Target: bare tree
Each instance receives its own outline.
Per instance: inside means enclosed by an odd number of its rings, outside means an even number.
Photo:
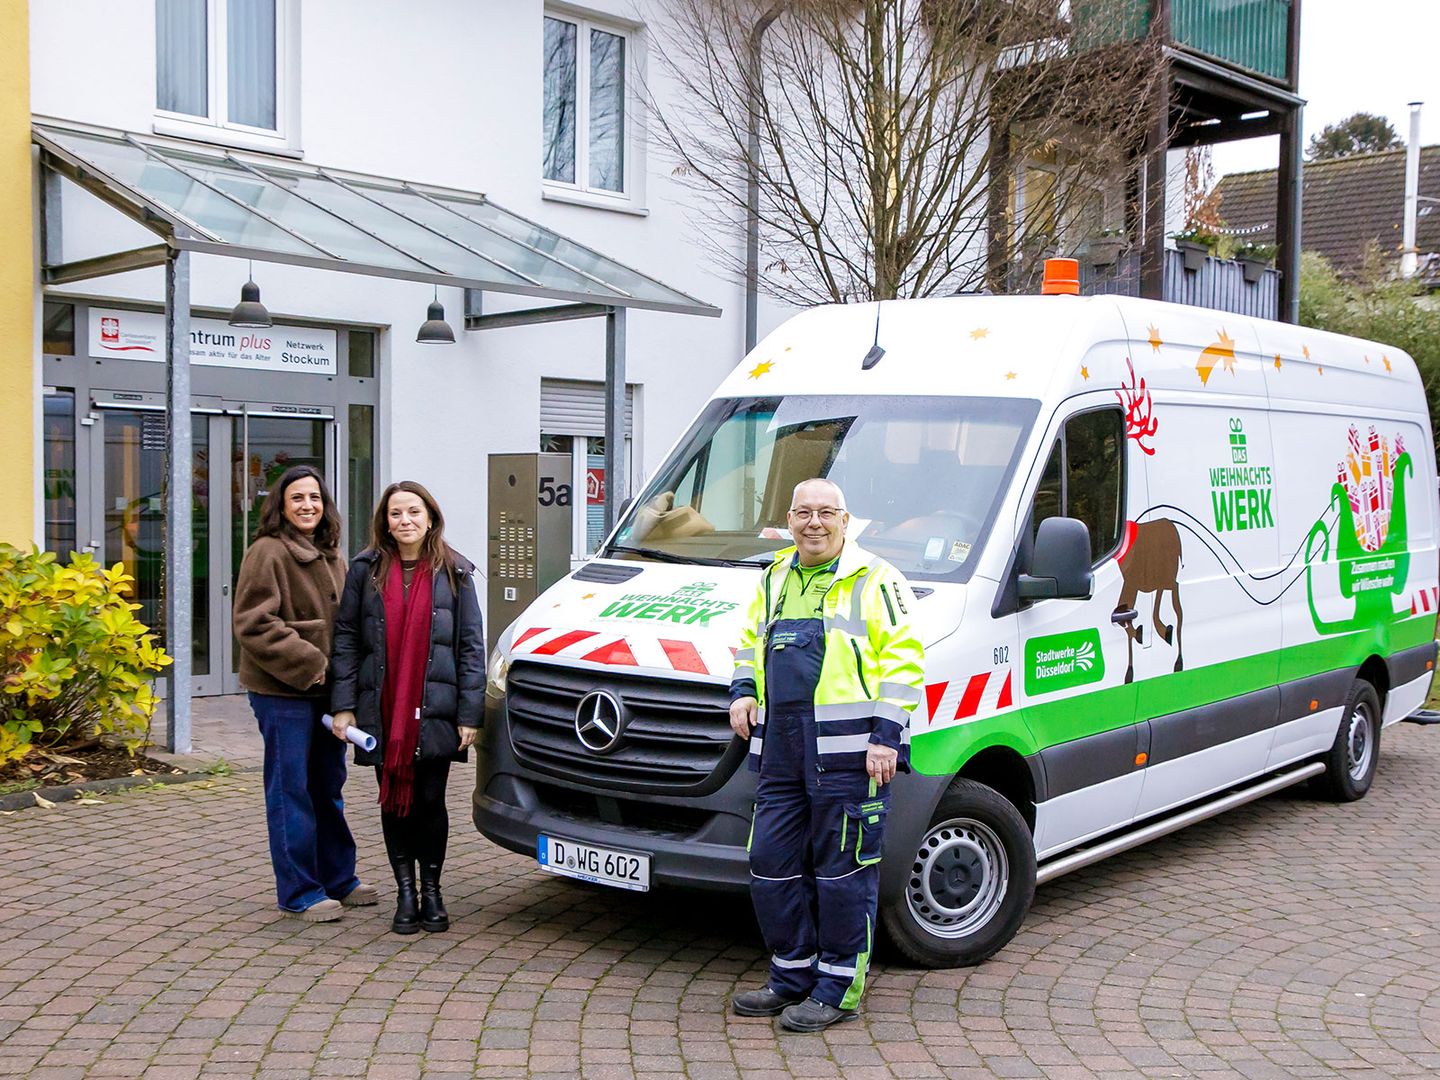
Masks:
[[[672,88],[650,96],[657,136],[676,160],[676,174],[703,192],[699,231],[726,267],[741,276],[745,259],[734,241],[753,213],[758,221],[760,286],[775,297],[803,304],[931,295],[1028,285],[1042,255],[1060,252],[1126,221],[1124,189],[1150,116],[1162,67],[1157,44],[1144,33],[1147,5],[1131,0],[657,0],[656,49]]]

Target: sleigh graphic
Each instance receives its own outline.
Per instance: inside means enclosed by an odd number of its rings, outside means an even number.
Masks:
[[[1380,529],[1357,520],[1355,490],[1339,480],[1332,486],[1330,504],[1305,539],[1305,574],[1310,614],[1317,632],[1327,635],[1343,634],[1393,622],[1411,615],[1408,599],[1398,607],[1394,597],[1406,598],[1409,563],[1405,503],[1406,482],[1414,473],[1411,455],[1402,451],[1392,461],[1385,455],[1385,472],[1373,487],[1389,506],[1379,507],[1367,487],[1368,503],[1362,503],[1362,510],[1383,509],[1386,513]]]

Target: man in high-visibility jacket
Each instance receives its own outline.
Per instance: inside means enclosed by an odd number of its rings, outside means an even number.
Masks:
[[[849,518],[842,491],[830,481],[816,478],[795,487],[787,522],[796,546],[780,551],[764,573],[742,631],[731,686],[730,720],[735,733],[750,740],[750,765],[760,773],[749,849],[752,899],[771,960],[767,986],[735,995],[731,1008],[741,1016],[780,1016],[784,1028],[815,1032],[856,1016],[873,944],[881,847],[892,779],[899,768],[908,771],[909,719],[923,692],[923,648],[911,625],[916,600],[901,573],[844,537]]]

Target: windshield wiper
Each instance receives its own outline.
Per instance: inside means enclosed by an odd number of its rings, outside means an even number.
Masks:
[[[620,552],[639,555],[659,561],[678,564],[716,566],[754,566],[756,563],[739,560],[682,555],[654,548],[622,545],[611,545],[608,549],[609,553]]]

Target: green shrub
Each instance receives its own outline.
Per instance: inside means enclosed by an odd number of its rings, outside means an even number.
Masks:
[[[0,543],[0,765],[24,756],[33,747],[49,747],[96,736],[115,736],[132,753],[142,745],[157,702],[150,684],[154,674],[172,662],[132,613],[140,606],[126,601],[132,579],[120,564],[105,570],[88,554],[73,555],[69,566],[60,566],[52,552],[24,551]]]
[[[1304,251],[1301,257],[1299,322],[1304,325],[1381,342],[1404,350],[1415,360],[1426,393],[1436,445],[1440,447],[1440,333],[1440,310],[1413,279],[1400,278],[1393,273],[1393,260],[1388,259],[1373,245],[1357,275],[1343,279],[1322,256]]]

